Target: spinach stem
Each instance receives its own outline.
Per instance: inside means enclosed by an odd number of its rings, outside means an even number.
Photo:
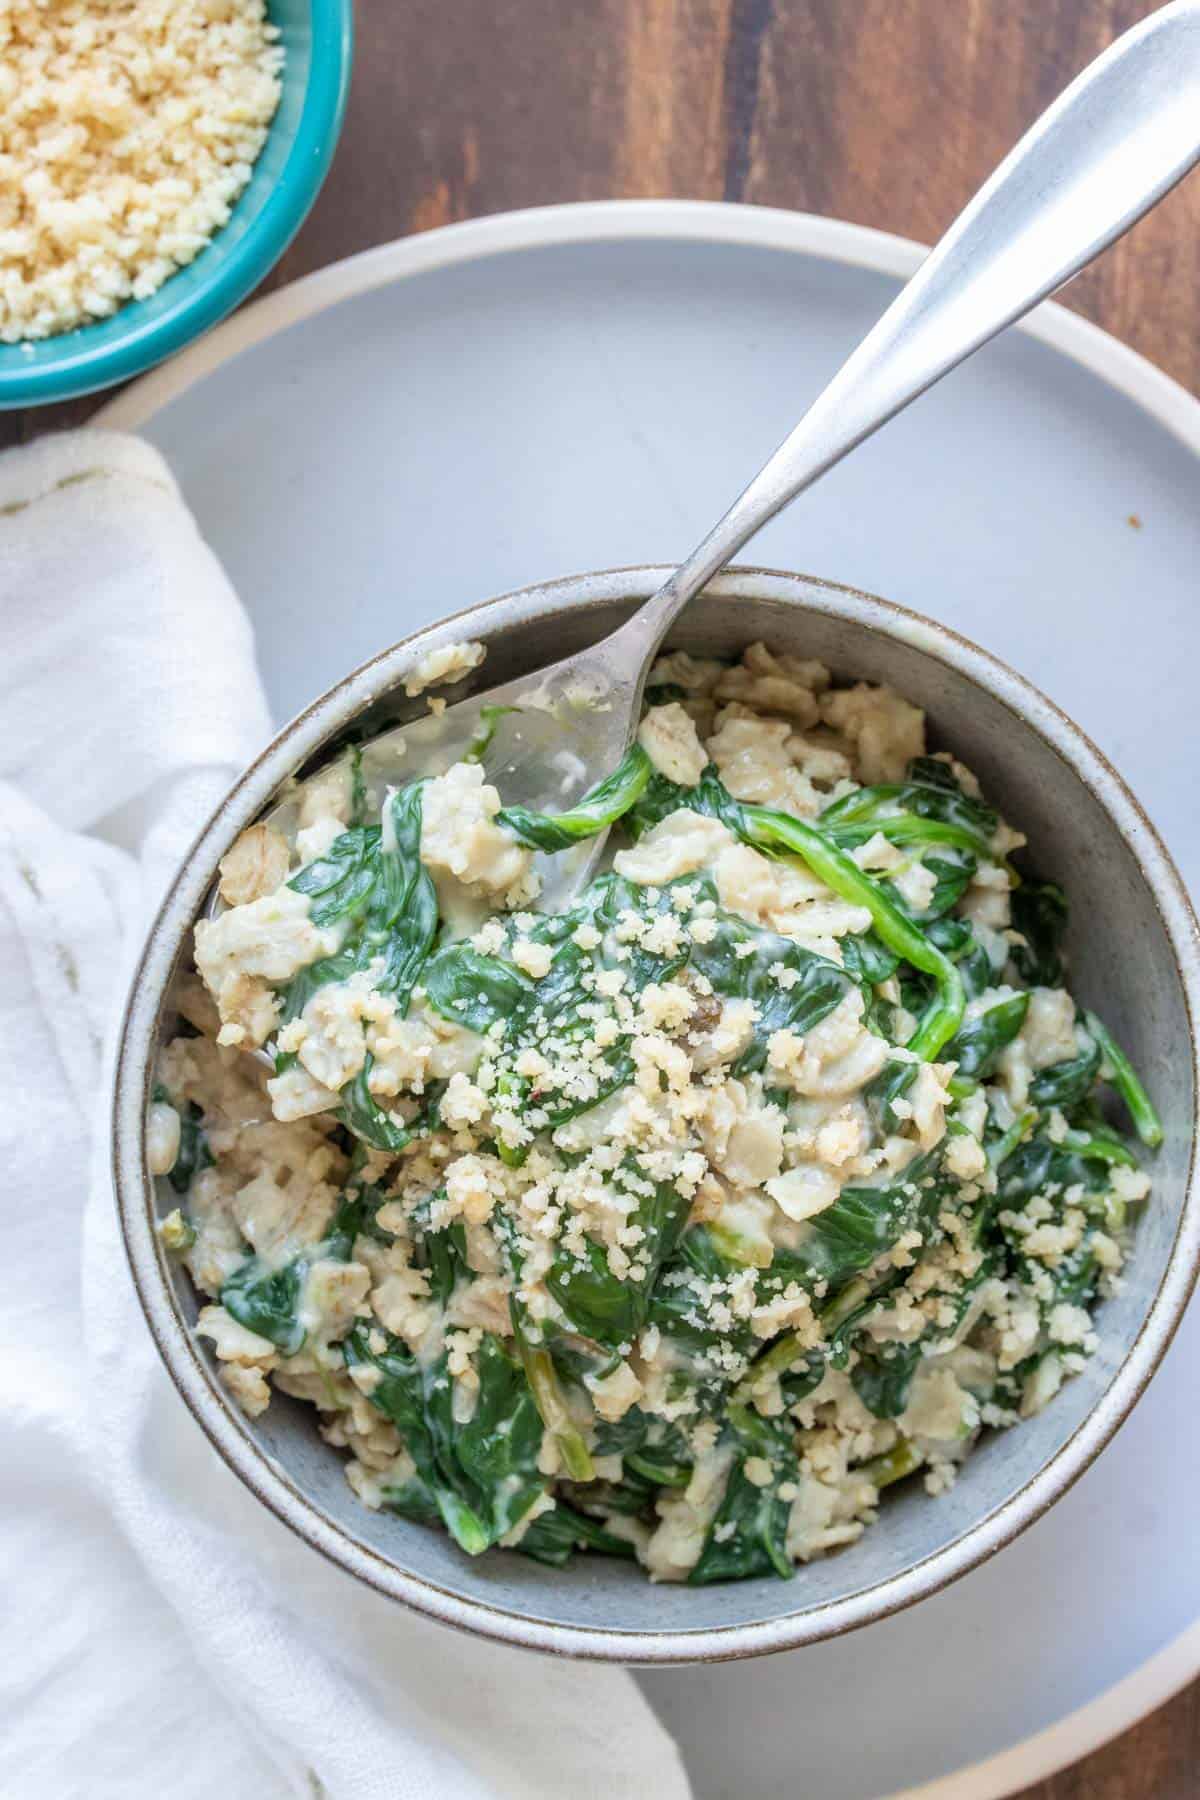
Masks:
[[[819,825],[823,835],[840,846],[852,848],[865,843],[878,833],[897,846],[908,844],[943,844],[963,849],[987,860],[994,860],[988,841],[983,835],[964,826],[903,813],[875,819],[823,822]]]
[[[530,1343],[524,1330],[518,1328],[515,1333],[521,1361],[540,1417],[556,1441],[568,1476],[577,1483],[591,1481],[595,1475],[592,1459],[582,1436],[572,1419],[549,1350]]]
[[[1093,1011],[1084,1014],[1087,1028],[1100,1047],[1103,1056],[1102,1075],[1106,1072],[1124,1101],[1140,1139],[1149,1148],[1158,1148],[1163,1140],[1163,1126],[1145,1088],[1133,1067],[1106,1027]]]
[[[878,1489],[888,1486],[915,1472],[922,1464],[924,1459],[911,1440],[901,1436],[892,1449],[857,1467],[853,1472],[863,1476]]]
[[[902,959],[935,979],[937,994],[905,1048],[920,1060],[932,1060],[957,1032],[965,1009],[965,990],[957,968],[857,865],[819,830],[775,810],[747,804],[741,810],[749,839],[762,845],[781,848],[800,857],[817,876],[842,899],[869,912],[877,936]]]
[[[520,806],[502,808],[496,821],[506,827],[523,843],[547,853],[554,853],[606,829],[631,809],[647,786],[653,773],[653,766],[645,750],[635,741],[615,770],[581,797],[570,809],[558,814],[537,813]]]

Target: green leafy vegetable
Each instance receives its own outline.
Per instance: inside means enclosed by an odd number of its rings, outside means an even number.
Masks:
[[[1012,947],[1012,960],[1021,979],[1031,986],[1059,987],[1064,983],[1065,973],[1062,948],[1068,922],[1068,904],[1062,888],[1053,882],[1026,881],[1013,893],[1011,903],[1013,927],[1026,941]]]
[[[730,1405],[728,1418],[737,1446],[737,1456],[729,1474],[721,1503],[708,1531],[702,1551],[688,1578],[692,1586],[774,1572],[782,1579],[791,1579],[795,1571],[786,1542],[792,1502],[781,1495],[781,1487],[798,1485],[801,1473],[793,1442],[794,1433],[786,1421],[769,1420],[737,1403]],[[745,1470],[752,1459],[769,1471],[767,1481],[752,1480]]]
[[[873,1351],[860,1351],[859,1359],[851,1371],[851,1382],[860,1399],[871,1413],[880,1419],[894,1419],[904,1412],[907,1405],[914,1377],[921,1360],[922,1352],[920,1342],[910,1344],[881,1347]]]
[[[946,1181],[939,1173],[941,1146],[918,1158],[889,1182],[876,1185],[846,1185],[835,1201],[809,1221],[805,1239],[797,1249],[777,1254],[776,1263],[788,1273],[807,1282],[824,1280],[832,1287],[867,1269],[878,1257],[891,1250],[903,1234],[916,1228],[924,1237],[946,1191]]]
[[[342,1102],[335,1115],[355,1136],[377,1149],[399,1153],[420,1133],[420,1128],[398,1124],[382,1110],[370,1090],[369,1078],[374,1062],[373,1056],[367,1051],[360,1072],[341,1090]]]
[[[352,827],[360,827],[364,824],[367,810],[368,796],[362,765],[362,753],[360,745],[353,745],[350,754],[351,792],[350,801],[350,822]]]
[[[659,1271],[676,1246],[690,1208],[690,1201],[679,1194],[671,1180],[649,1184],[630,1159],[613,1176],[613,1186],[634,1193],[650,1185],[650,1194],[640,1194],[631,1222],[643,1233],[638,1245],[638,1258],[644,1272],[641,1281],[619,1280],[611,1271],[606,1250],[588,1238],[582,1261],[561,1250],[545,1278],[547,1287],[574,1328],[600,1344],[614,1346],[630,1342],[645,1321]]]
[[[222,1285],[219,1298],[223,1306],[240,1324],[275,1344],[286,1355],[295,1355],[303,1346],[307,1333],[302,1314],[302,1302],[307,1277],[314,1264],[322,1260],[349,1261],[356,1237],[365,1226],[366,1202],[362,1188],[341,1195],[322,1240],[304,1250],[283,1266],[273,1267],[258,1255],[251,1255]]]
[[[535,990],[531,981],[511,964],[473,949],[469,944],[455,942],[436,952],[425,967],[421,982],[434,1009],[450,1022],[481,1034],[510,1019],[529,1005]]]
[[[184,1107],[178,1108],[180,1119],[180,1143],[176,1160],[167,1178],[175,1192],[183,1196],[187,1193],[195,1176],[205,1169],[214,1166],[214,1159],[203,1129],[203,1112],[195,1102],[188,1102]]]
[[[482,762],[492,742],[501,719],[507,715],[520,713],[522,709],[516,706],[489,704],[481,707],[479,711],[480,727],[462,759],[469,764]]]
[[[575,1549],[591,1549],[601,1553],[628,1559],[635,1556],[633,1541],[618,1536],[593,1519],[558,1500],[552,1509],[537,1515],[516,1545],[520,1552],[553,1567],[565,1567]]]
[[[990,856],[990,841],[999,823],[995,810],[965,795],[950,776],[949,785],[939,774],[947,766],[930,759],[919,759],[924,779],[865,787],[851,793],[823,808],[818,822],[822,829],[832,831],[867,826],[888,833],[898,818],[905,816],[950,826],[960,832],[967,847],[984,856]],[[928,779],[933,770],[939,771],[936,779]]]
[[[467,1256],[465,1227],[459,1219],[439,1228],[433,1227],[430,1216],[434,1202],[444,1198],[444,1189],[424,1198],[411,1210],[409,1217],[416,1244],[416,1263],[428,1274],[431,1296],[443,1308],[448,1304],[459,1282],[471,1280]]]
[[[965,1023],[943,1052],[945,1060],[958,1062],[958,1076],[972,1079],[983,1079],[991,1073],[1001,1052],[1019,1034],[1028,1011],[1029,994],[1022,993],[999,1002]]]
[[[645,789],[625,818],[624,823],[631,836],[637,839],[676,810],[684,808],[722,823],[737,835],[744,835],[740,829],[742,806],[725,788],[714,765],[710,764],[703,771],[700,783],[687,789],[655,771]]]
[[[1069,1108],[1087,1097],[1099,1076],[1102,1054],[1099,1042],[1092,1037],[1076,1056],[1039,1070],[1030,1081],[1029,1098],[1039,1107]]]
[[[413,988],[432,947],[439,921],[436,889],[420,858],[423,782],[416,782],[391,795],[382,827],[355,827],[338,837],[325,854],[303,867],[287,885],[310,898],[312,923],[323,927],[344,919],[349,922],[349,939],[336,955],[301,971],[284,992],[283,1022],[297,1015],[318,987],[379,963],[372,976],[375,989],[394,995],[402,1016],[406,1012]]]
[[[516,1289],[524,1264],[524,1256],[513,1219],[499,1210],[493,1217],[494,1227],[515,1286],[509,1297],[509,1313],[518,1352],[533,1399],[545,1429],[555,1438],[567,1475],[575,1481],[588,1482],[595,1476],[591,1455],[573,1415],[550,1348],[540,1328],[533,1322]]]
[[[257,1256],[252,1256],[227,1279],[220,1290],[221,1304],[237,1322],[273,1343],[286,1355],[297,1354],[306,1339],[306,1329],[300,1314],[300,1300],[310,1264],[307,1257],[297,1257],[281,1268],[271,1269]]]
[[[1162,1124],[1145,1088],[1133,1067],[1096,1013],[1088,1012],[1085,1017],[1087,1027],[1102,1054],[1101,1077],[1111,1081],[1123,1099],[1141,1141],[1151,1148],[1156,1148],[1164,1141]]]
[[[357,1324],[342,1345],[348,1368],[371,1367],[377,1374],[370,1401],[397,1426],[421,1483],[449,1532],[468,1554],[477,1555],[516,1526],[545,1490],[545,1478],[536,1470],[542,1425],[520,1365],[494,1334],[485,1333],[477,1355],[478,1397],[475,1414],[463,1425],[452,1417],[452,1386],[444,1357],[422,1363],[393,1338],[382,1352],[371,1348],[369,1328]],[[423,1493],[393,1489],[388,1503],[412,1516],[429,1516]]]
[[[860,1465],[857,1471],[880,1490],[892,1485],[920,1469],[924,1462],[924,1457],[910,1440],[900,1437],[892,1449]]]
[[[857,935],[849,935],[841,940],[844,968],[861,986],[872,987],[890,978],[900,966],[900,956],[882,942],[872,931]]]
[[[731,1070],[737,1076],[765,1068],[769,1038],[783,1027],[800,1034],[808,1032],[832,1011],[852,988],[851,978],[829,960],[773,932],[752,927],[732,913],[717,912],[713,938],[690,949],[689,964],[722,997],[747,997],[756,1008],[751,1041]]]
[[[954,965],[854,862],[813,827],[767,808],[747,805],[741,809],[745,824],[744,836],[753,844],[799,856],[840,898],[869,911],[876,936],[906,962],[935,979],[937,996],[922,1018],[907,1048],[918,1057],[929,1060],[938,1054],[960,1026],[964,1003],[962,981]]]
[[[315,926],[324,927],[343,917],[364,910],[380,876],[380,829],[376,827],[359,827],[349,829],[333,841],[326,852],[303,867],[287,884],[292,889],[309,897],[311,902],[310,919]]]
[[[586,794],[570,810],[554,815],[536,813],[522,807],[503,808],[497,816],[497,821],[530,847],[549,853],[560,851],[607,828],[631,808],[650,780],[653,767],[645,751],[635,743],[615,770]]]

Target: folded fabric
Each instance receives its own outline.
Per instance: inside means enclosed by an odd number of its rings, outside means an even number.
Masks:
[[[440,1628],[361,1587],[291,1536],[227,1470],[182,1405],[159,1362],[138,1307],[119,1240],[108,1165],[108,1092],[115,1021],[148,912],[223,788],[270,732],[247,619],[156,452],[133,438],[84,430],[0,455],[0,1153],[4,1185],[6,1303],[0,1314],[0,1399],[8,1448],[0,1478],[0,1578],[10,1639],[0,1669],[0,1792],[14,1800],[330,1796],[337,1800],[489,1800],[492,1796],[683,1800],[689,1789],[676,1751],[626,1671],[529,1656]]]

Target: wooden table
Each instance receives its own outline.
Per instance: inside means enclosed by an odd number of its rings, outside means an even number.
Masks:
[[[318,206],[269,283],[275,286],[369,245],[464,218],[533,204],[624,196],[688,196],[788,207],[838,216],[928,241],[936,237],[1023,129],[1079,69],[1120,31],[1155,9],[1141,0],[453,0],[367,0],[359,9],[356,72],[344,139]],[[1066,302],[1134,346],[1194,391],[1200,387],[1200,174],[1176,193],[1071,288]],[[1027,1800],[1192,1800],[1200,1793],[1200,1690],[1199,1683],[1116,1743],[1027,1795]],[[33,413],[0,415],[0,444],[88,416],[95,400]]]

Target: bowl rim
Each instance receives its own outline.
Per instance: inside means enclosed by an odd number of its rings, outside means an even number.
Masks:
[[[99,349],[89,343],[90,324],[37,343],[39,348],[62,345],[61,353],[46,362],[0,366],[0,410],[47,404],[83,396],[145,373],[225,318],[263,280],[289,245],[315,201],[327,175],[341,131],[348,95],[354,43],[353,0],[310,0],[311,50],[301,114],[281,171],[256,220],[208,280],[146,323],[138,324],[136,311],[130,312],[127,332]],[[125,305],[111,316],[115,322],[126,309]],[[21,345],[3,347],[20,354]],[[220,241],[219,230],[209,244]]]
[[[260,1444],[210,1372],[180,1312],[154,1225],[154,1190],[145,1163],[144,1132],[159,1011],[178,951],[214,876],[219,857],[288,776],[374,701],[392,693],[418,657],[470,633],[481,636],[571,607],[588,609],[648,595],[672,572],[668,565],[643,565],[550,579],[476,603],[391,645],[338,681],[283,727],[238,779],[195,838],[157,911],[133,975],[120,1027],[113,1091],[112,1171],[121,1228],[140,1304],[166,1368],[189,1409],[227,1464],[282,1522],[334,1563],[380,1592],[442,1622],[509,1645],[585,1659],[651,1666],[730,1660],[810,1645],[885,1618],[942,1589],[995,1554],[1033,1523],[1086,1471],[1132,1410],[1168,1349],[1200,1273],[1200,1181],[1196,1171],[1200,1120],[1200,924],[1169,851],[1121,776],[1075,722],[1026,678],[951,628],[889,601],[818,577],[750,566],[728,568],[704,591],[735,600],[780,600],[864,626],[878,635],[913,646],[982,687],[1045,743],[1086,784],[1140,864],[1174,958],[1189,1024],[1194,1101],[1183,1202],[1165,1270],[1128,1352],[1096,1405],[1037,1474],[950,1543],[887,1579],[833,1601],[761,1621],[658,1632],[558,1623],[450,1592],[433,1579],[407,1572],[351,1535],[304,1494]]]

